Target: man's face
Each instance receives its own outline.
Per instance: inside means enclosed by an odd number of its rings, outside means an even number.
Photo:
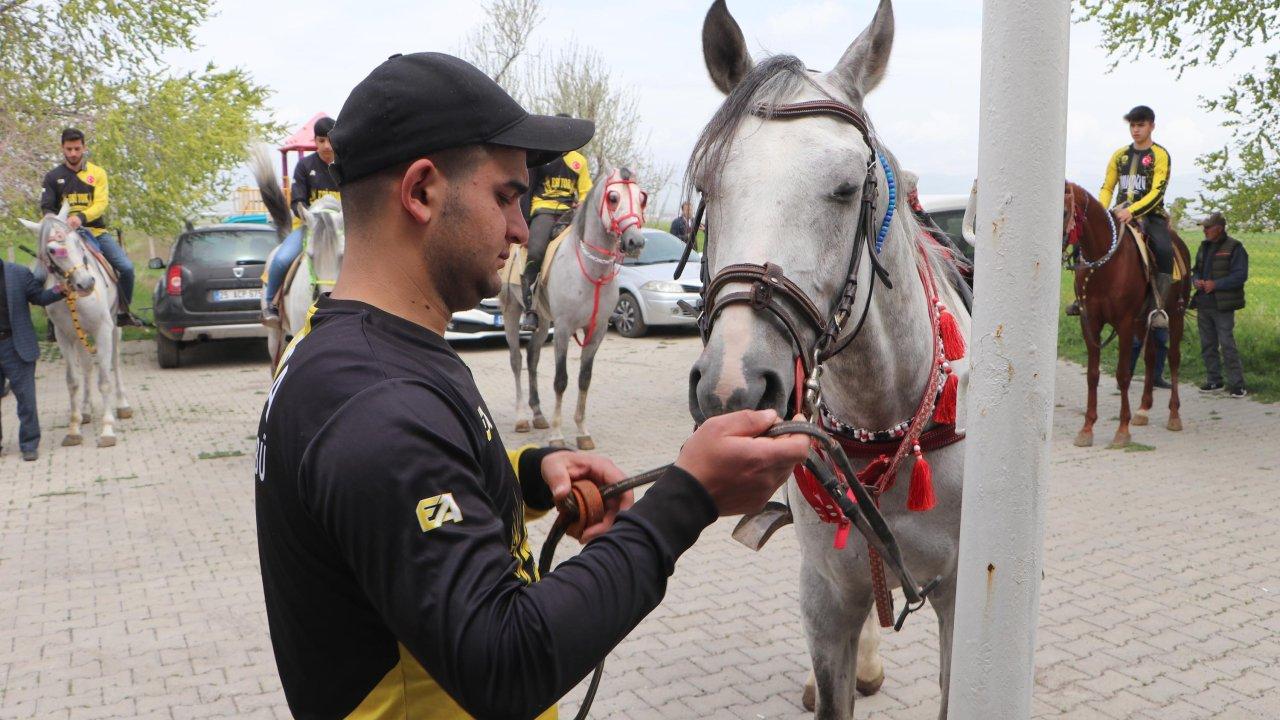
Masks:
[[[692,208],[690,203],[686,202],[681,205],[682,215],[687,218],[690,218],[692,214]]]
[[[1204,228],[1204,235],[1206,240],[1211,241],[1216,241],[1220,238],[1224,231],[1224,227],[1219,225],[1212,225]]]
[[[61,147],[65,162],[70,167],[75,168],[79,167],[84,157],[85,149],[83,140],[72,140],[62,143]]]
[[[1130,122],[1130,131],[1131,137],[1135,143],[1143,144],[1149,141],[1154,127],[1154,123],[1150,121],[1139,121],[1135,122]]]
[[[471,308],[483,298],[496,295],[502,286],[498,273],[508,261],[512,243],[526,244],[528,237],[528,227],[520,206],[520,197],[529,189],[524,150],[496,147],[474,155],[477,164],[469,173],[455,170],[452,178],[445,174],[448,185],[440,214],[434,222],[426,244],[427,269],[448,309],[453,312]]]
[[[317,153],[326,164],[332,164],[334,160],[334,152],[331,144],[327,136],[317,136],[315,139]]]

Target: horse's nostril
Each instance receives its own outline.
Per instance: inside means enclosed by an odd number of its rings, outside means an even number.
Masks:
[[[755,408],[759,410],[770,409],[778,410],[780,414],[785,416],[785,407],[789,394],[786,390],[780,376],[772,370],[767,370],[762,374],[764,388]]]

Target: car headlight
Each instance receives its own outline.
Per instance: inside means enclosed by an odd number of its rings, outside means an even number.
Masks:
[[[673,281],[659,280],[653,280],[642,285],[640,289],[652,292],[676,294],[685,292],[679,283]]]

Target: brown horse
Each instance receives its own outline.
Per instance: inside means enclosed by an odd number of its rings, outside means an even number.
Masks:
[[[1093,195],[1078,185],[1068,182],[1065,191],[1063,251],[1067,254],[1073,241],[1079,253],[1074,262],[1075,278],[1074,288],[1081,307],[1081,329],[1088,351],[1088,403],[1083,426],[1075,439],[1075,446],[1085,447],[1093,445],[1093,426],[1097,419],[1097,389],[1100,373],[1103,326],[1110,324],[1122,341],[1118,343],[1117,383],[1121,396],[1119,424],[1110,448],[1124,447],[1131,441],[1129,425],[1146,425],[1153,402],[1154,362],[1154,343],[1145,343],[1145,379],[1142,399],[1138,413],[1131,415],[1128,392],[1132,374],[1130,370],[1132,349],[1129,339],[1147,332],[1148,279],[1134,235],[1129,227],[1120,225]],[[1183,279],[1172,284],[1164,303],[1169,319],[1169,364],[1172,384],[1167,429],[1180,432],[1178,380],[1180,364],[1180,348],[1189,287],[1185,271]],[[1171,229],[1170,233],[1176,257],[1184,269],[1189,267],[1188,250],[1181,238]]]

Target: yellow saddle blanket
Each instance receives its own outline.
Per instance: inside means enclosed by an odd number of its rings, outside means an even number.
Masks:
[[[502,271],[502,277],[507,284],[520,285],[522,276],[526,263],[527,253],[526,248],[517,245],[509,256],[507,262]],[[568,233],[567,229],[550,242],[544,257],[538,280],[539,286],[545,286],[548,271],[564,239]]]
[[[1154,260],[1152,253],[1140,228],[1136,223],[1128,223],[1127,227],[1132,235],[1138,249],[1145,273],[1148,277],[1152,276],[1152,270],[1154,266]],[[1181,254],[1176,251],[1176,245],[1173,249],[1173,269],[1172,278],[1173,282],[1178,282],[1184,279],[1188,272]]]

